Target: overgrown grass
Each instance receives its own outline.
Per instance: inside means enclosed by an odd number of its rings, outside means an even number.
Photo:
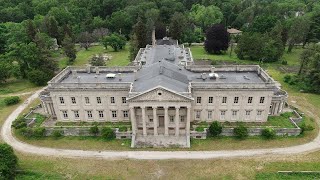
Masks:
[[[127,46],[126,45],[124,49],[117,52],[113,51],[113,49],[109,48],[108,49],[104,49],[104,47],[99,45],[100,46],[93,46],[86,50],[82,48],[77,47],[78,51],[77,53],[77,57],[73,65],[74,66],[84,66],[89,63],[89,62],[94,55],[99,54],[107,54],[111,56],[111,60],[107,61],[106,65],[109,66],[124,66],[129,64],[130,63],[129,58],[129,50],[128,52],[129,47]],[[59,62],[59,67],[62,69],[67,66],[67,58],[62,58]]]
[[[22,93],[36,90],[41,88],[42,87],[38,87],[28,81],[29,80],[22,79],[16,80],[18,79],[9,79],[7,83],[1,84],[0,85],[0,95],[5,95],[13,93]]]

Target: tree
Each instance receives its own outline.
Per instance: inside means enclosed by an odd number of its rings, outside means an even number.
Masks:
[[[170,28],[169,26],[170,35],[172,38],[180,41],[182,40],[184,31],[185,31],[187,23],[187,21],[184,14],[176,12],[172,17],[170,21]]]
[[[4,59],[0,58],[0,84],[6,82],[6,80],[10,78],[11,74],[11,65]]]
[[[316,43],[320,41],[320,12],[318,11],[319,12],[314,12],[311,17],[310,20],[310,31],[308,33],[306,40],[304,44],[308,43],[307,42],[311,43],[310,42]]]
[[[48,35],[53,38],[56,38],[58,42],[59,45],[61,45],[62,38],[60,37],[58,23],[55,18],[54,16],[50,16],[45,18],[45,23]]]
[[[309,20],[304,17],[297,17],[299,18],[295,18],[288,33],[288,44],[289,44],[287,53],[290,53],[295,44],[305,42],[306,39],[310,28],[310,24]]]
[[[109,34],[109,30],[106,28],[97,28],[99,29],[94,29],[92,33],[92,36],[95,42],[97,42],[101,41],[103,37],[107,36]]]
[[[18,159],[13,150],[12,147],[6,144],[0,144],[0,177],[4,179],[15,179],[18,162]]]
[[[103,57],[100,53],[98,56],[93,56],[90,62],[91,65],[94,66],[105,66],[105,62]]]
[[[88,49],[94,41],[94,39],[92,35],[91,33],[90,35],[90,33],[86,31],[87,32],[83,32],[79,34],[78,39],[79,44],[80,42],[80,47],[84,47],[87,51]]]
[[[115,137],[115,132],[113,131],[114,130],[108,127],[103,127],[101,131],[101,136],[106,140],[113,140]]]
[[[143,48],[147,45],[147,41],[146,38],[147,32],[146,27],[141,18],[139,18],[137,22],[133,27],[133,34],[136,36],[137,44],[136,44],[138,48]]]
[[[274,129],[270,128],[266,128],[262,130],[262,134],[261,134],[264,138],[269,139],[274,139],[276,137],[276,133]]]
[[[240,38],[237,44],[235,51],[239,59],[245,59],[259,61],[267,61],[269,62],[278,61],[283,54],[284,48],[282,41],[279,36],[271,37],[267,34],[264,35],[259,33],[243,33],[240,37]]]
[[[32,70],[28,72],[28,79],[34,84],[38,86],[42,86],[46,85],[48,81],[52,78],[52,74],[49,73],[42,70]]]
[[[29,19],[28,21],[27,19],[26,25],[27,27],[26,28],[27,34],[30,40],[34,41],[36,33],[37,33],[36,28],[33,21]]]
[[[208,53],[221,54],[221,51],[225,51],[228,49],[229,39],[229,35],[225,27],[221,24],[215,24],[207,30],[206,35],[205,45],[205,49]]]
[[[4,53],[6,49],[7,41],[7,36],[8,30],[7,32],[7,27],[2,24],[0,24],[0,54]]]
[[[63,48],[64,52],[69,59],[68,58],[68,63],[72,65],[76,58],[76,52],[75,45],[71,38],[67,35],[66,35],[62,43]]]
[[[277,21],[277,18],[274,16],[267,16],[263,15],[265,16],[257,16],[254,20],[252,24],[249,28],[249,31],[252,32],[262,33],[270,32],[275,25]]]
[[[222,131],[222,126],[218,121],[214,121],[214,123],[213,121],[209,127],[209,131],[211,137],[212,136],[214,137],[220,135]]]
[[[214,24],[216,24],[221,23],[223,19],[223,15],[219,8],[213,5],[205,7],[205,6],[198,4],[196,4],[192,6],[191,11],[189,15],[191,20],[198,26],[199,26],[204,30],[208,30],[206,29]]]
[[[157,24],[156,22],[155,29],[155,33],[156,39],[162,39],[167,36],[166,31],[167,31],[166,28],[165,24],[162,22],[158,22]]]
[[[129,35],[131,31],[133,23],[129,15],[126,11],[121,10],[113,13],[112,14],[108,23],[110,28],[113,31],[111,32],[116,32],[120,34]]]
[[[102,41],[102,43],[107,50],[108,45],[109,46],[111,46],[114,50],[115,51],[119,51],[119,49],[123,49],[124,45],[125,47],[126,41],[125,37],[115,33],[114,33],[109,36],[104,37]]]

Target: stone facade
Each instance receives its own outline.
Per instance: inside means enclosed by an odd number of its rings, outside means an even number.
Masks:
[[[133,137],[146,136],[190,136],[190,122],[197,121],[236,121],[259,122],[267,121],[268,115],[277,115],[281,113],[287,94],[280,89],[269,75],[261,67],[254,65],[240,66],[242,65],[214,67],[210,66],[194,66],[191,50],[181,45],[176,44],[172,43],[166,44],[158,43],[140,50],[132,66],[120,67],[88,67],[84,68],[68,67],[61,72],[48,83],[48,87],[41,95],[42,102],[46,112],[58,121],[109,121],[114,122],[131,121]],[[169,42],[167,39],[160,42]]]

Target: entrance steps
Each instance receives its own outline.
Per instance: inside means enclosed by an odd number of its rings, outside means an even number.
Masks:
[[[152,135],[142,136],[144,135],[136,135],[135,138],[134,143],[134,147],[140,148],[143,147],[174,147],[189,148],[190,146],[190,137],[185,135],[178,136],[172,135],[167,136],[161,135],[156,136]]]

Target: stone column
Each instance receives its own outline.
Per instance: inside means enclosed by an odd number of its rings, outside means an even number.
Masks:
[[[146,115],[145,111],[146,107],[144,106],[140,107],[142,108],[142,116],[143,130],[143,135],[146,136],[147,136],[146,121]]]
[[[130,107],[130,116],[132,127],[132,132],[135,136],[136,134],[136,123],[135,112],[133,111],[135,111],[134,107]]]
[[[191,114],[191,108],[189,107],[187,107],[187,115],[186,130],[186,135],[190,135],[190,128]]]
[[[169,122],[168,111],[168,107],[164,107],[165,115],[164,114],[164,119],[165,123],[164,121],[165,125],[165,136],[168,136],[169,135],[169,131],[168,126]]]
[[[175,118],[175,127],[176,125],[175,130],[175,135],[178,136],[179,136],[180,127],[179,126],[179,119],[180,115],[179,117],[179,111],[180,107],[176,106],[178,107],[175,107],[176,111]]]
[[[154,130],[154,136],[157,136],[158,134],[157,130],[158,124],[157,109],[157,107],[155,106],[153,106],[153,116]]]

